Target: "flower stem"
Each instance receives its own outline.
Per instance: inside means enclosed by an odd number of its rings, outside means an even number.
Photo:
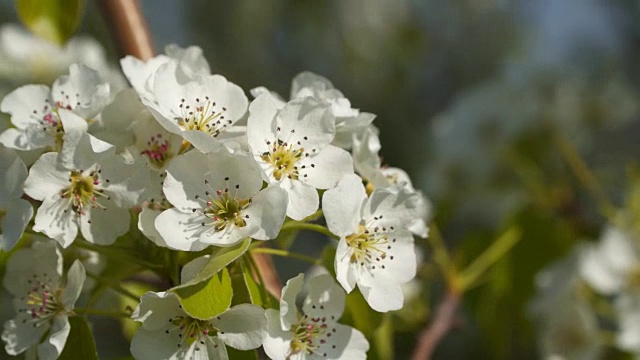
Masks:
[[[586,189],[590,192],[597,204],[602,215],[608,219],[612,219],[615,215],[616,211],[616,207],[612,204],[607,195],[598,181],[578,152],[572,142],[564,136],[562,132],[556,131],[553,137],[555,143],[564,159],[571,169],[574,174]]]
[[[114,291],[122,295],[130,298],[136,301],[136,302],[140,301],[140,296],[137,295],[122,287],[121,285],[110,280],[89,272],[85,272],[87,276],[107,286]]]
[[[123,252],[105,246],[101,246],[86,242],[87,241],[74,241],[73,246],[89,250],[94,251],[109,258],[119,261],[123,261],[133,263],[152,270],[162,268],[161,265],[152,263],[129,255]]]
[[[126,312],[122,312],[106,311],[88,308],[76,308],[72,311],[78,314],[103,316],[119,318],[124,318],[131,319],[131,314],[130,314]]]
[[[319,260],[315,258],[302,254],[280,249],[269,248],[265,247],[259,247],[251,250],[252,253],[262,253],[291,258],[302,260],[308,262],[312,264],[319,264]]]
[[[305,230],[314,231],[325,235],[336,240],[341,238],[332,233],[325,227],[321,225],[301,222],[291,222],[283,225],[280,232],[298,230]]]
[[[447,276],[451,275],[452,270],[452,262],[445,244],[444,240],[440,231],[438,227],[435,223],[431,223],[429,227],[430,231],[429,235],[427,239],[428,242],[433,251],[433,258],[435,262],[443,273]]]

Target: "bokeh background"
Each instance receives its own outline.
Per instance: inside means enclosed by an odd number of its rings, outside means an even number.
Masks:
[[[640,65],[640,0],[456,0],[196,1],[144,0],[140,1],[158,52],[170,43],[201,46],[215,73],[220,73],[247,90],[260,85],[288,96],[291,79],[300,71],[313,71],[330,79],[358,109],[377,114],[375,124],[380,130],[384,163],[405,169],[434,205],[434,216],[457,263],[466,264],[485,249],[506,228],[516,223],[523,231],[523,239],[489,271],[479,286],[466,292],[459,323],[437,350],[436,359],[541,359],[538,323],[529,306],[535,294],[535,275],[547,265],[565,256],[577,242],[597,239],[606,220],[596,211],[595,202],[574,177],[551,140],[559,131],[574,143],[614,203],[624,204],[640,151]],[[445,290],[441,277],[433,268],[427,242],[418,240],[424,259],[413,302],[397,315],[394,358],[403,359],[410,355],[417,333],[424,327]],[[116,66],[117,56],[95,2],[88,1],[80,34],[94,37],[104,46],[107,59]],[[11,73],[0,73],[0,93],[23,83],[46,80],[41,77],[16,79]],[[12,1],[0,0],[0,24],[18,22]],[[611,349],[604,358],[624,358],[624,354]],[[107,349],[115,358],[119,351]],[[292,271],[287,264],[281,271]]]

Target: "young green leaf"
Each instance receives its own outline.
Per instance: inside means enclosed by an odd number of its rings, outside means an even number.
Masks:
[[[83,359],[87,360],[98,359],[94,338],[89,327],[87,320],[83,317],[74,316],[74,317],[69,318],[70,328],[70,332],[63,350],[58,359],[61,360],[68,360]]]
[[[65,43],[75,32],[79,27],[84,5],[84,0],[49,0],[45,1],[37,0],[17,0],[15,2],[18,14],[21,20],[28,29],[39,37],[46,39],[59,44]]]

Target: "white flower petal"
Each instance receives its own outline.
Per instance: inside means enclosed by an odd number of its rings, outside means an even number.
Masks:
[[[19,299],[33,289],[32,281],[35,274],[41,279],[45,273],[46,275],[41,281],[45,282],[52,288],[57,287],[62,271],[62,256],[54,241],[38,241],[34,242],[31,248],[22,248],[17,250],[8,260],[4,277],[3,284],[7,291]]]
[[[130,350],[132,355],[136,360],[172,360],[191,359],[195,352],[193,346],[186,348],[177,346],[184,340],[178,337],[178,332],[176,331],[167,334],[163,331],[157,331],[148,330],[141,326],[132,337]],[[166,323],[168,318],[164,318]]]
[[[355,271],[351,265],[351,255],[350,248],[345,239],[346,238],[341,238],[337,248],[334,263],[336,274],[336,278],[348,294],[356,287],[357,278]]]
[[[0,105],[0,111],[11,114],[11,122],[19,129],[25,129],[31,126],[37,126],[42,114],[45,104],[50,103],[50,91],[49,87],[42,85],[26,85],[16,89],[4,97]],[[35,109],[36,114],[32,113]]]
[[[287,216],[295,220],[301,220],[315,212],[319,206],[319,197],[316,189],[297,180],[284,179],[280,184],[281,187],[287,191],[288,195]]]
[[[42,343],[37,346],[37,350],[38,358],[42,360],[54,360],[58,358],[64,348],[71,328],[66,314],[56,315],[53,321],[49,335]]]
[[[117,237],[121,236],[127,233],[129,229],[130,218],[128,210],[116,206],[115,203],[109,200],[101,200],[100,202],[105,208],[86,209],[86,215],[81,215],[78,220],[83,237],[89,242],[100,245],[109,245],[113,243]]]
[[[140,303],[132,313],[131,318],[142,323],[142,328],[148,331],[156,331],[164,329],[169,318],[173,318],[184,314],[184,310],[181,310],[179,300],[173,293],[167,292],[146,292],[141,298]]]
[[[248,350],[257,348],[261,346],[266,335],[267,331],[267,321],[264,310],[260,307],[250,304],[240,304],[229,309],[211,320],[212,324],[222,332],[218,332],[218,337],[227,345],[240,350]]]
[[[26,167],[15,151],[4,147],[0,146],[0,168],[1,172],[0,179],[0,208],[2,206],[11,200],[20,198],[23,193],[23,185],[28,175],[28,172]]]
[[[307,152],[311,153],[313,149],[319,151],[331,142],[335,134],[335,119],[327,106],[319,103],[315,100],[311,98],[305,98],[290,101],[280,110],[276,116],[277,125],[281,128],[280,133],[284,135],[286,134],[286,138],[280,140],[293,144],[300,142]]]
[[[67,273],[65,287],[60,297],[60,301],[66,310],[70,310],[73,309],[76,301],[80,296],[86,277],[85,268],[80,260],[75,260]]]
[[[346,295],[343,289],[335,283],[331,275],[327,274],[323,274],[310,279],[308,285],[309,290],[302,307],[303,312],[311,318],[325,318],[337,321],[344,311],[346,300]]]
[[[143,207],[138,219],[138,227],[141,232],[150,240],[155,244],[162,247],[168,247],[168,246],[158,231],[155,226],[155,222],[156,218],[160,215],[162,211],[153,209],[147,207]]]
[[[204,181],[202,170],[198,171],[195,170],[205,167],[204,171],[207,171],[207,155],[197,151],[191,151],[174,159],[167,169],[167,175],[162,189],[168,201],[179,209],[186,212],[195,208],[198,209],[203,207],[203,202],[195,196],[209,190]]]
[[[404,300],[404,295],[400,283],[386,276],[380,276],[374,286],[370,287],[358,284],[358,287],[365,299],[372,309],[381,312],[386,312],[402,308]]]
[[[345,176],[349,174],[353,174],[353,166],[352,159],[349,153],[342,149],[332,145],[323,148],[317,155],[305,158],[300,161],[300,165],[306,167],[299,172],[303,175],[300,180],[318,189],[328,189],[333,187]]]
[[[333,233],[339,236],[346,236],[351,234],[358,230],[358,227],[361,220],[361,210],[364,202],[367,198],[366,192],[361,178],[354,174],[345,176],[336,187],[327,191],[323,194],[322,207],[329,230]]]
[[[257,97],[249,106],[249,117],[247,121],[247,137],[249,146],[254,154],[261,154],[269,149],[268,141],[273,141],[276,133],[276,126],[275,117],[278,111],[285,104],[278,104],[270,95],[265,94]]]
[[[72,211],[68,209],[68,199],[61,199],[59,195],[54,195],[44,199],[43,203],[39,207],[35,216],[33,230],[37,232],[41,232],[49,237],[58,241],[62,247],[67,248],[75,239],[78,232],[77,215]]]
[[[58,193],[68,185],[68,180],[70,172],[63,167],[57,160],[57,153],[46,153],[41,156],[34,164],[29,171],[29,175],[26,180],[24,186],[24,192],[33,199],[42,200],[53,195],[57,195],[59,197]]]
[[[10,320],[4,323],[4,328],[1,337],[5,344],[5,350],[7,354],[15,356],[22,353],[29,348],[37,344],[48,329],[48,326],[43,326],[35,327],[31,324],[23,324],[14,320]]]
[[[279,313],[273,309],[267,309],[266,313],[268,328],[268,336],[265,338],[263,346],[266,353],[271,360],[286,360],[290,350],[292,335],[290,331],[282,329]]]
[[[8,203],[5,216],[2,220],[1,225],[2,232],[0,235],[0,249],[6,252],[11,250],[22,236],[22,235],[33,215],[33,209],[31,205],[28,201],[21,199],[16,199]]]
[[[304,283],[304,274],[300,274],[295,277],[288,280],[282,290],[282,294],[280,302],[280,316],[282,329],[290,329],[292,324],[295,324],[298,320],[298,313],[296,303],[296,299],[301,290]]]
[[[326,343],[319,351],[323,353],[323,358],[334,360],[363,360],[367,358],[366,353],[369,349],[369,344],[364,335],[359,331],[351,327],[340,324],[335,324],[334,327],[336,331],[331,338],[331,341]]]
[[[406,227],[417,217],[420,198],[418,194],[400,189],[388,190],[390,189],[376,189],[370,196],[363,209],[363,217],[365,221],[373,227],[377,226],[381,228],[400,227]]]
[[[249,216],[246,221],[256,225],[256,230],[249,235],[254,239],[263,240],[273,239],[278,236],[286,215],[288,200],[288,196],[286,191],[276,186],[269,186],[253,197],[250,206],[242,213]]]
[[[198,217],[190,213],[183,213],[175,208],[171,208],[162,212],[155,220],[155,226],[169,248],[185,251],[199,251],[207,247],[209,244],[204,244],[199,241],[201,233],[206,230],[200,223],[209,219],[201,215]]]

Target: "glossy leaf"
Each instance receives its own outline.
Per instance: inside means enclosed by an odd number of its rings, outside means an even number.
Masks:
[[[174,290],[190,287],[191,286],[203,282],[207,280],[245,253],[248,249],[251,242],[250,238],[246,238],[237,245],[230,247],[221,248],[214,251],[210,259],[194,277],[189,281],[174,288]]]
[[[171,290],[177,295],[179,299],[184,311],[192,317],[198,319],[205,320],[213,318],[226,310],[230,307],[233,295],[233,291],[231,283],[231,278],[227,269],[224,267],[222,271],[210,277],[207,281],[203,281],[186,287],[175,288]]]

